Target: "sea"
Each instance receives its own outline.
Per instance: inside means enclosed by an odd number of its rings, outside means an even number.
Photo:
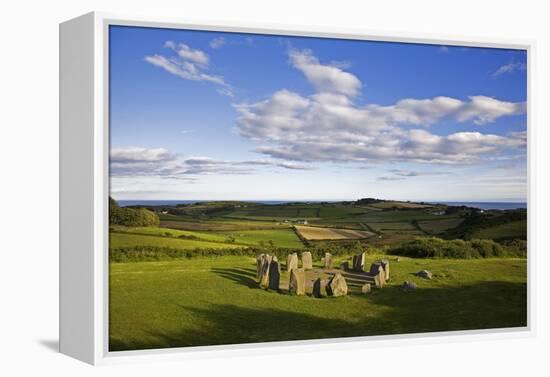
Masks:
[[[457,202],[451,201],[447,202],[435,201],[424,201],[425,203],[442,204],[453,206],[465,206],[482,209],[483,210],[499,210],[522,209],[527,208],[527,202]],[[119,200],[118,204],[123,207],[128,206],[144,205],[155,206],[170,206],[180,204],[188,204],[204,202],[208,200]],[[334,202],[332,201],[306,201],[302,200],[290,201],[262,200],[249,200],[247,201],[262,204],[280,204],[300,202],[314,203],[321,202]]]

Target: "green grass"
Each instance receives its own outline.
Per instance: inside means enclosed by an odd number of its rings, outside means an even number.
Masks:
[[[183,239],[145,235],[126,233],[110,233],[110,239],[109,244],[110,248],[144,247],[164,247],[178,249],[213,248],[235,248],[236,244],[218,242],[214,242],[198,240]]]
[[[229,236],[234,237],[236,243],[254,246],[259,246],[261,241],[266,244],[270,241],[272,241],[276,247],[291,248],[300,249],[304,247],[303,243],[298,238],[293,230],[289,228],[290,229],[262,230],[248,230],[232,232],[218,232],[217,234],[223,235],[226,239]]]
[[[463,218],[445,218],[447,219],[432,220],[419,222],[419,226],[425,231],[431,234],[437,234],[442,232],[448,229],[454,228],[463,222]]]
[[[472,238],[487,239],[492,239],[496,240],[500,239],[525,238],[527,233],[527,220],[521,220],[493,226],[488,228],[483,228],[476,231],[472,234]]]
[[[116,263],[110,264],[110,350],[123,350],[322,338],[443,331],[526,326],[526,259],[439,260],[401,258],[400,262],[391,262],[392,279],[389,286],[366,295],[354,295],[338,298],[295,297],[259,289],[256,283],[254,258],[233,256],[229,257],[184,259],[164,262]],[[417,282],[418,290],[406,293],[399,287],[406,280]],[[424,280],[413,274],[422,269],[428,269],[434,273],[434,280]],[[289,278],[284,272],[282,282]]]

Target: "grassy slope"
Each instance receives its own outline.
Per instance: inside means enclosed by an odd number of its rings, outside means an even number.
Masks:
[[[261,241],[267,244],[271,239],[276,247],[292,248],[296,248],[300,249],[304,247],[303,243],[301,242],[292,229],[288,228],[289,229],[263,230],[249,230],[226,232],[217,232],[217,234],[224,235],[224,237],[233,236],[235,239],[235,243],[250,245],[259,245]]]
[[[192,240],[173,238],[153,236],[124,233],[110,233],[110,248],[133,247],[145,246],[166,247],[177,249],[211,248],[233,248],[236,246],[230,243],[212,242],[197,240]]]
[[[403,333],[522,326],[526,325],[526,260],[512,259],[464,260],[418,260],[403,258],[401,262],[391,264],[392,282],[389,286],[365,296],[357,295],[339,298],[294,297],[258,289],[255,280],[255,263],[253,258],[241,257],[223,257],[219,258],[197,258],[167,262],[124,263],[111,265],[110,286],[110,341],[112,350],[236,343]],[[403,292],[399,287],[405,279],[415,281],[419,288],[413,292]],[[420,269],[430,269],[434,274],[434,280],[424,280],[412,275]],[[283,280],[288,278],[284,272]]]
[[[497,225],[491,227],[478,230],[473,233],[472,238],[489,239],[498,239],[521,238],[525,238],[527,231],[527,220],[521,220],[519,221],[514,221],[509,223]]]

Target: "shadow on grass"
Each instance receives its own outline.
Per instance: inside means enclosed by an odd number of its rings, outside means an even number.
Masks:
[[[212,268],[211,271],[222,277],[237,283],[248,287],[249,288],[258,288],[255,272],[251,270],[243,268]]]
[[[387,287],[367,295],[324,299],[319,300],[305,297],[291,298],[300,302],[293,311],[275,307],[263,308],[246,307],[234,305],[212,305],[207,309],[184,305],[178,305],[183,314],[191,315],[198,325],[192,330],[147,329],[142,336],[130,334],[130,339],[110,339],[110,351],[161,348],[296,340],[321,339],[344,337],[399,334],[445,331],[500,328],[525,326],[527,317],[526,284],[496,281],[479,283],[460,287],[434,288],[421,288],[407,293],[398,287]],[[325,313],[320,311],[318,316],[299,311],[303,308],[307,308],[309,303],[325,303],[329,306],[342,303],[350,318],[327,318],[322,315],[334,315],[334,311]],[[230,269],[217,269],[219,274],[240,284],[257,286],[255,280]],[[360,314],[363,307],[378,312]],[[355,311],[351,310],[354,304],[359,306]],[[367,299],[369,306],[360,306],[365,304]]]

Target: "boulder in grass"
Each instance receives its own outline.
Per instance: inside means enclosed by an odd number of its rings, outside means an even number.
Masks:
[[[324,268],[327,269],[331,269],[332,267],[332,255],[329,253],[325,253],[324,264]]]
[[[417,273],[418,276],[427,279],[432,279],[432,273],[430,271],[426,270],[422,270]]]
[[[305,295],[305,269],[294,269],[290,271],[289,282],[289,293],[292,295]]]
[[[318,278],[314,281],[313,286],[312,296],[319,298],[324,296],[326,291],[326,286],[328,281],[325,279]]]
[[[280,269],[278,261],[274,258],[269,265],[268,284],[268,288],[272,290],[279,290],[280,282]]]
[[[340,273],[336,273],[329,281],[326,286],[326,291],[328,296],[335,296],[333,297],[343,296],[347,295],[348,291],[348,287],[345,279]]]
[[[312,257],[311,252],[303,252],[302,255],[302,268],[308,270],[312,269],[313,268],[312,261]]]
[[[417,286],[414,282],[406,281],[405,281],[403,285],[403,290],[408,291],[416,290]]]
[[[289,273],[292,269],[297,269],[298,267],[298,257],[297,253],[292,253],[287,256],[287,260],[286,269]]]
[[[371,292],[371,285],[370,283],[366,283],[362,285],[361,289],[361,293],[363,294],[367,294]]]

